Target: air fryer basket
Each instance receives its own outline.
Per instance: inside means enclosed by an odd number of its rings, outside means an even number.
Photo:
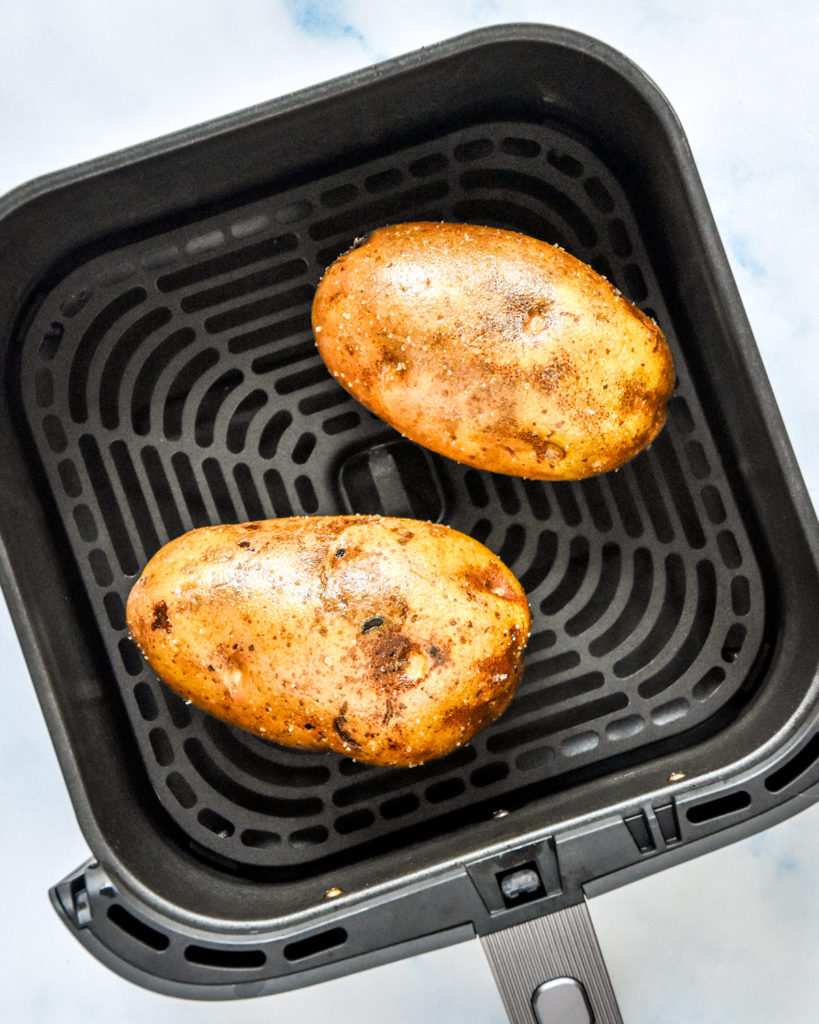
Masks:
[[[224,997],[274,991],[475,933],[486,934],[575,906],[597,878],[627,879],[762,826],[806,800],[819,775],[814,685],[818,643],[806,623],[817,602],[816,527],[678,125],[662,97],[628,61],[587,37],[543,27],[515,26],[482,31],[279,102],[39,183],[6,199],[0,244],[16,257],[1,286],[17,299],[4,330],[4,585],[93,859],[54,889],[54,903],[86,946],[128,977],[175,994]],[[534,614],[523,685],[506,714],[468,746],[418,769],[375,769],[342,757],[289,750],[240,732],[185,704],[154,678],[126,633],[124,602],[145,561],[169,538],[207,523],[341,512],[377,512],[443,521],[482,540],[516,571]],[[678,376],[667,425],[654,444],[619,472],[575,483],[529,482],[468,469],[407,442],[356,403],[331,377],[316,354],[309,306],[320,274],[357,237],[384,223],[438,219],[506,226],[559,244],[599,270],[660,324],[673,347]],[[518,894],[500,881],[523,868],[535,882]]]

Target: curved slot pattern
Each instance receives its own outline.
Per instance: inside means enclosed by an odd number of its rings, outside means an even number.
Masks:
[[[238,731],[210,716],[205,721],[205,729],[219,754],[228,762],[244,773],[263,783],[278,786],[309,789],[327,782],[330,776],[330,769],[324,765],[305,764],[295,758],[276,760],[269,743],[244,734],[240,736]]]
[[[222,948],[188,945],[184,951],[184,957],[188,962],[202,966],[219,968],[229,970],[256,970],[263,967],[267,963],[267,958],[263,950],[247,948]]]
[[[294,287],[254,301],[231,307],[220,313],[216,313],[206,318],[204,322],[205,330],[210,334],[217,334],[240,327],[259,319],[279,313],[297,306],[311,302],[314,290],[308,285],[299,285]]]
[[[179,440],[182,436],[185,411],[191,392],[200,379],[204,377],[219,361],[219,354],[216,349],[208,348],[196,353],[184,364],[172,380],[166,395],[162,419],[164,437],[169,440]]]
[[[160,546],[160,541],[154,525],[154,518],[145,498],[128,446],[122,441],[115,441],[110,446],[111,456],[127,505],[130,510],[146,559],[150,557]]]
[[[765,787],[769,792],[778,793],[793,783],[814,766],[819,758],[819,733],[816,733],[801,750],[783,764],[765,780]]]
[[[374,201],[353,207],[328,218],[314,221],[309,230],[309,234],[312,239],[318,241],[337,235],[361,234],[385,223],[389,223],[394,216],[405,211],[413,211],[413,217],[417,216],[415,210],[428,203],[441,198],[449,192],[449,185],[443,179],[425,183],[392,195],[385,195]]]
[[[186,703],[179,695],[167,687],[163,686],[161,691],[169,714],[172,722],[176,729],[185,729],[190,725],[193,717],[191,706]]]
[[[36,372],[34,385],[35,399],[36,404],[41,408],[47,408],[53,404],[54,398],[54,380],[51,371],[47,368],[42,368]]]
[[[670,492],[675,496],[676,508],[681,524],[683,532],[690,547],[697,550],[705,545],[705,536],[685,474],[670,439],[670,432],[662,431],[654,442],[658,455],[658,461],[666,478]]]
[[[106,594],[103,602],[111,627],[116,630],[124,630],[126,623],[124,603],[117,592],[111,592]]]
[[[608,610],[617,591],[621,574],[621,555],[619,547],[615,544],[609,543],[603,545],[600,552],[600,570],[597,584],[594,591],[585,605],[566,622],[566,631],[569,636],[577,636],[590,630]]]
[[[122,381],[129,363],[133,358],[141,345],[150,342],[152,335],[171,320],[172,316],[170,309],[159,307],[151,310],[126,330],[110,351],[101,372],[98,398],[101,422],[107,429],[115,429],[119,424],[120,419],[119,400]]]
[[[605,656],[623,644],[643,622],[644,615],[649,603],[653,586],[653,561],[649,550],[645,548],[637,548],[633,555],[633,569],[631,575],[631,589],[616,620],[602,633],[590,641],[589,648],[590,652],[597,657]]]
[[[562,219],[580,243],[590,249],[597,244],[597,232],[591,220],[575,201],[562,191],[541,178],[523,172],[497,168],[475,169],[463,173],[459,182],[465,190],[485,189],[502,193],[524,195],[536,200],[545,208]]]
[[[582,481],[580,490],[585,499],[591,520],[597,530],[604,532],[611,531],[613,524],[611,513],[599,479],[594,476]]]
[[[526,530],[519,524],[512,524],[508,528],[502,545],[498,553],[498,557],[509,567],[513,567],[523,550],[526,539]]]
[[[68,409],[71,419],[78,423],[85,423],[89,415],[87,387],[92,361],[101,343],[109,334],[116,323],[145,301],[147,294],[144,288],[134,288],[117,297],[98,313],[83,334],[75,349],[68,374]]]
[[[293,507],[281,476],[277,470],[271,468],[265,472],[263,478],[275,516],[285,517],[293,515]]]
[[[239,519],[226,481],[219,461],[213,458],[207,458],[202,465],[203,473],[213,499],[219,522],[234,522]]]
[[[151,401],[164,370],[173,363],[176,357],[196,340],[196,333],[192,328],[184,327],[172,333],[159,344],[148,354],[137,375],[131,394],[131,425],[135,433],[142,435],[149,434],[151,427]]]
[[[271,459],[276,455],[281,439],[293,420],[292,414],[286,410],[279,410],[270,418],[261,433],[259,443],[259,454],[263,460]]]
[[[643,498],[642,507],[647,513],[657,538],[662,543],[668,543],[674,540],[674,531],[662,493],[656,479],[651,463],[651,452],[647,452],[645,457],[635,459],[630,465]]]
[[[424,782],[468,765],[475,760],[476,752],[474,748],[466,746],[458,749],[444,758],[410,769],[395,768],[388,772],[367,772],[363,780],[337,789],[333,795],[333,804],[340,808],[347,807],[363,802],[412,786],[416,782]]]
[[[646,637],[631,651],[614,665],[614,673],[621,678],[632,675],[650,663],[667,645],[682,616],[686,590],[686,577],[685,568],[680,555],[672,554],[665,559],[665,589],[656,618]]]
[[[549,518],[551,514],[551,507],[548,500],[546,487],[543,483],[535,481],[525,480],[522,483],[530,510],[537,520],[545,520]]]
[[[322,804],[318,797],[294,798],[259,792],[241,784],[216,763],[198,738],[192,737],[184,742],[184,751],[200,776],[214,791],[227,799],[231,803],[259,814],[288,819],[312,816],[321,810]]]
[[[250,520],[261,520],[267,518],[267,512],[255,483],[251,470],[243,463],[239,463],[234,468],[234,479],[245,510],[245,519]]]
[[[576,484],[564,482],[552,483],[550,490],[557,500],[557,504],[566,525],[570,527],[578,526],[582,521],[582,516],[579,504],[576,497]]]
[[[75,464],[70,460],[66,459],[59,463],[57,469],[63,488],[68,496],[75,498],[79,497],[82,493],[82,483],[80,479]]]
[[[337,927],[288,944],[284,947],[283,954],[286,960],[293,963],[328,951],[344,944],[347,939],[347,932],[342,927]]]
[[[253,293],[300,276],[306,271],[307,265],[303,259],[296,259],[239,277],[185,296],[181,301],[181,307],[186,312],[195,312],[224,304],[238,298],[243,298]]]
[[[43,333],[38,352],[40,359],[47,361],[52,360],[56,355],[58,351],[65,332],[64,324],[55,321],[51,323]]]
[[[175,537],[183,532],[183,526],[162,460],[155,448],[151,446],[145,446],[140,453],[145,475],[150,484],[155,502],[161,519],[166,537]]]
[[[604,717],[628,706],[628,699],[625,694],[617,693],[584,703],[579,703],[570,708],[510,729],[496,731],[487,739],[487,748],[495,754],[511,750],[526,743],[563,732]]]
[[[240,836],[240,840],[243,845],[250,848],[267,850],[281,844],[281,836],[277,833],[266,830],[258,829],[244,829]]]
[[[236,369],[231,369],[222,374],[210,385],[200,401],[194,420],[194,436],[197,444],[201,447],[209,447],[213,444],[217,418],[224,403],[236,389],[240,387],[244,378],[242,372]]]
[[[643,532],[643,527],[628,480],[628,474],[625,470],[615,473],[608,474],[606,478],[626,534],[631,537],[640,537]]]
[[[720,797],[695,804],[686,811],[686,817],[693,824],[703,824],[737,812],[750,806],[752,801],[751,795],[747,791],[740,790]]]
[[[291,316],[279,319],[248,331],[231,336],[228,342],[228,350],[234,354],[240,354],[278,343],[280,341],[311,330],[311,320],[309,312],[301,312]],[[262,373],[269,372],[280,364],[274,353],[268,358],[266,354],[256,358],[251,365],[254,372]],[[298,349],[310,355],[314,355],[315,345],[312,341],[283,350]]]
[[[239,454],[244,450],[247,440],[247,436],[255,416],[266,406],[268,399],[267,393],[260,389],[256,389],[244,397],[237,405],[230,417],[225,434],[226,447],[233,454]]]
[[[316,355],[316,347],[313,339],[309,341],[301,342],[285,346],[278,346],[271,351],[254,358],[251,365],[252,371],[260,375],[271,373],[299,362],[308,359],[314,360]],[[272,329],[276,324],[260,330],[257,334],[265,330],[265,341],[269,340]],[[231,343],[237,339],[231,339]]]
[[[583,536],[577,536],[572,539],[569,548],[569,556],[563,577],[554,589],[540,603],[540,611],[547,615],[555,615],[571,602],[580,589],[586,577],[590,561],[590,546],[588,540]]]
[[[574,701],[588,693],[595,691],[604,685],[604,676],[598,672],[590,672],[580,676],[573,677],[562,682],[549,685],[530,692],[527,690],[519,694],[504,714],[502,721],[505,723],[541,710],[544,708],[569,701]],[[529,682],[528,677],[525,682]]]
[[[205,504],[190,461],[184,453],[178,451],[171,460],[188,514],[193,528],[208,525],[211,521],[211,517]]]
[[[291,233],[274,237],[201,261],[195,262],[180,270],[160,276],[157,280],[157,286],[161,292],[173,292],[253,264],[282,254],[295,249],[298,244],[297,237]]]
[[[127,576],[133,576],[140,567],[121,512],[121,503],[113,487],[96,439],[91,435],[86,434],[80,438],[79,447],[91,485],[95,493],[100,496],[100,508],[112,547],[117,556],[121,570]]]
[[[550,125],[509,122],[462,128],[391,154],[174,227],[91,259],[42,296],[21,349],[20,395],[53,505],[61,515],[99,636],[154,789],[195,853],[225,870],[262,869],[275,881],[360,857],[401,830],[412,843],[482,813],[487,798],[518,800],[522,784],[558,789],[616,757],[623,766],[637,763],[666,738],[725,721],[753,677],[767,623],[760,567],[642,241],[621,186],[589,148]],[[533,617],[524,677],[513,703],[499,720],[451,756],[413,770],[375,768],[329,754],[289,750],[231,728],[184,702],[152,676],[125,630],[124,609],[132,579],[157,546],[193,527],[229,520],[366,510],[447,522],[487,544],[512,568],[527,592]],[[433,456],[399,438],[334,381],[316,352],[309,315],[315,284],[328,262],[375,226],[405,218],[479,221],[547,237],[594,265],[667,327],[680,371],[666,426],[654,444],[618,473],[576,482],[545,482],[492,475]],[[365,472],[349,477],[363,452]]]
[[[551,530],[545,530],[539,534],[534,556],[531,565],[519,574],[519,581],[526,592],[531,593],[545,580],[555,562],[558,549],[558,534]]]
[[[696,564],[696,602],[689,630],[673,657],[667,662],[663,668],[639,684],[638,691],[643,698],[653,698],[674,684],[691,667],[706,644],[714,623],[716,608],[717,595],[715,570],[711,562],[702,560]]]
[[[143,945],[157,952],[161,952],[167,949],[171,943],[169,937],[135,916],[119,904],[113,904],[107,908],[106,914],[109,920],[133,939]]]
[[[468,200],[462,200],[454,205],[453,211],[455,221],[465,223],[477,223],[514,230],[539,238],[567,249],[572,248],[572,236],[565,228],[520,202],[495,197],[491,195],[484,195]]]
[[[476,138],[456,145],[453,154],[456,160],[463,162],[468,162],[485,158],[492,154],[495,148],[493,141],[488,138]]]

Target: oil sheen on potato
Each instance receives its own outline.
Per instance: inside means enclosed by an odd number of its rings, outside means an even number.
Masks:
[[[413,765],[442,756],[468,741],[506,708],[519,682],[530,622],[527,598],[513,573],[484,545],[448,527],[414,520],[371,516],[292,518],[198,528],[168,543],[152,557],[128,598],[127,619],[131,634],[157,675],[181,696],[226,721],[273,741],[305,749],[331,750],[374,765]]]
[[[616,469],[648,445],[663,426],[674,377],[672,357],[660,328],[595,271],[560,248],[524,235],[499,229],[459,224],[416,222],[381,228],[329,266],[315,294],[312,323],[320,353],[330,371],[361,403],[407,437],[458,462],[501,473],[546,480],[576,479]]]

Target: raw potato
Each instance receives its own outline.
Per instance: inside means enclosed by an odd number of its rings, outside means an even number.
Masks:
[[[674,379],[673,359],[661,330],[594,270],[559,248],[527,236],[494,228],[421,221],[381,228],[330,266],[320,283],[313,303],[313,324],[319,350],[333,376],[365,406],[409,438],[456,461],[495,472],[539,479],[575,479],[618,468],[650,443],[662,427]]]
[[[301,748],[338,751],[360,761],[384,765],[414,765],[445,754],[469,740],[505,710],[519,682],[530,622],[527,598],[512,572],[482,544],[448,527],[412,520],[369,515],[280,519],[196,529],[168,543],[153,556],[129,595],[126,618],[132,636],[157,674],[181,696],[226,721],[271,740]]]

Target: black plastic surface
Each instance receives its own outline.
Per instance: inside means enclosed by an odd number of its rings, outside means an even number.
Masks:
[[[577,767],[600,771],[608,758],[634,762],[650,744],[669,740],[731,707],[759,656],[767,625],[761,571],[629,206],[617,181],[589,149],[546,126],[500,122],[462,130],[173,231],[106,252],[69,274],[43,299],[22,342],[20,401],[154,790],[167,811],[197,846],[243,865],[308,872],[313,860],[360,856],[356,848],[444,815],[465,814],[484,800],[514,801],[525,786],[568,786]],[[524,682],[506,715],[467,747],[422,769],[375,769],[333,755],[297,753],[242,733],[183,703],[154,677],[126,633],[124,607],[130,588],[155,549],[183,531],[211,523],[342,511],[436,518],[485,542],[513,569],[527,591],[533,618]],[[573,484],[526,481],[468,469],[405,441],[355,402],[330,376],[315,350],[309,309],[317,278],[336,255],[376,225],[401,216],[499,224],[558,243],[597,268],[660,321],[674,351],[678,382],[667,425],[653,447],[619,472]]]
[[[591,880],[651,870],[757,827],[814,790],[817,773],[817,529],[679,125],[661,95],[630,62],[592,39],[544,26],[510,26],[478,33],[27,187],[0,203],[0,370],[0,527],[3,585],[81,824],[107,879],[96,889],[80,875],[54,896],[82,942],[128,976],[167,992],[224,997],[301,984],[477,929],[483,933],[575,903]],[[182,529],[217,520],[376,509],[444,520],[483,539],[522,576],[536,617],[525,682],[507,714],[473,744],[447,759],[413,771],[362,768],[345,759],[286,751],[216,724],[172,697],[145,669],[125,635],[122,603],[152,550]],[[467,470],[400,440],[338,389],[317,359],[308,327],[311,292],[324,266],[359,234],[383,222],[440,216],[507,226],[558,242],[602,271],[661,323],[674,349],[680,377],[668,425],[652,448],[618,473],[571,485],[535,485]],[[535,862],[545,893],[519,907],[505,907],[497,877]]]

